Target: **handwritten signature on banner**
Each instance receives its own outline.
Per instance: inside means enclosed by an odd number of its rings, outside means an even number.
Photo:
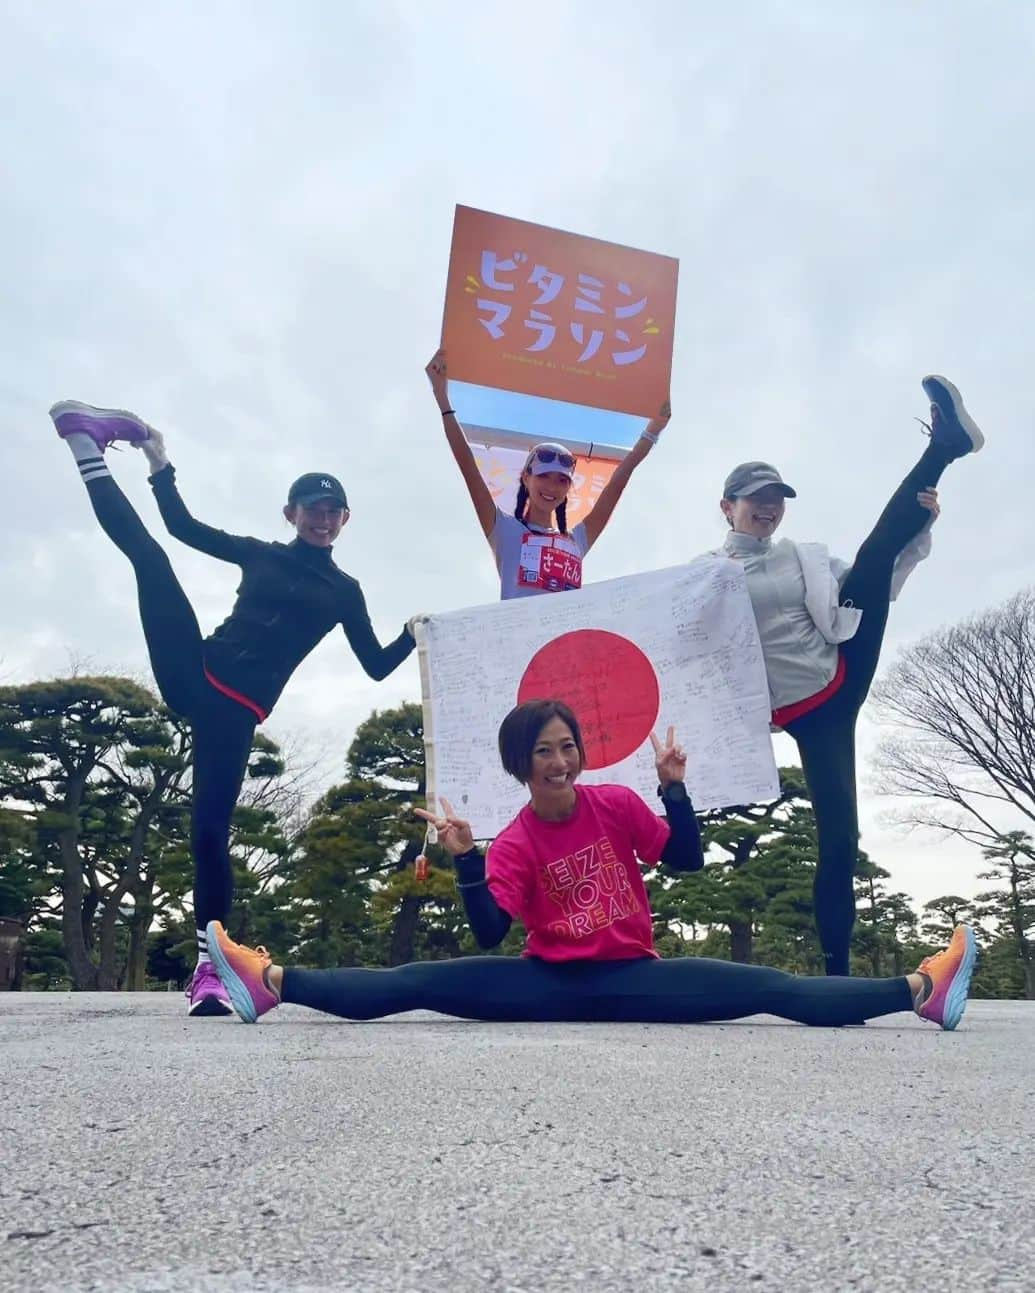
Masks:
[[[462,805],[477,838],[493,838],[521,808],[524,789],[507,776],[496,757],[497,728],[510,707],[539,689],[538,669],[581,714],[586,743],[607,756],[593,761],[583,780],[631,786],[656,811],[656,775],[648,732],[673,723],[688,752],[687,783],[698,811],[771,799],[780,792],[769,732],[769,696],[760,642],[742,567],[731,561],[709,557],[681,567],[597,582],[561,595],[509,600],[434,616],[425,624],[419,646],[428,761],[428,793]],[[578,660],[574,667],[565,663],[569,652]]]

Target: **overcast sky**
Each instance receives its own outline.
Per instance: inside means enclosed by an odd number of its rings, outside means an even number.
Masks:
[[[133,408],[165,432],[186,502],[201,519],[239,533],[290,538],[279,512],[288,482],[304,470],[332,470],[345,481],[354,515],[334,554],[362,582],[377,630],[387,640],[409,614],[495,600],[496,573],[444,440],[422,369],[438,338],[454,203],[472,205],[679,257],[681,271],[670,429],[631,485],[586,572],[595,580],[676,563],[722,541],[717,499],[728,467],[747,458],[773,459],[798,491],[782,531],[850,557],[924,444],[913,416],[927,412],[919,378],[933,370],[954,379],[989,439],[986,451],[949,469],[933,553],[892,611],[885,656],[930,630],[1002,600],[1032,579],[1032,281],[1035,10],[1029,4],[791,3],[533,3],[80,3],[2,0],[0,46],[3,286],[0,308],[0,498],[9,536],[0,582],[0,674],[7,683],[63,672],[74,657],[98,671],[146,671],[130,569],[96,527],[72,463],[45,414],[59,397]],[[373,709],[420,697],[415,659],[382,685],[369,682],[336,632],[299,669],[267,729],[321,756],[326,781],[336,776],[356,725]],[[977,889],[975,851],[894,833],[879,820],[890,804],[865,793],[863,846],[917,899]],[[165,540],[206,632],[228,613],[238,572]],[[139,454],[111,454],[113,470],[157,535],[162,533]]]

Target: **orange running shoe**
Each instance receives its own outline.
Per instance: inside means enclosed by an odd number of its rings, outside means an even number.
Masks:
[[[923,959],[917,972],[928,976],[932,985],[931,990],[924,1001],[917,1008],[918,1015],[950,1031],[956,1028],[965,1010],[970,982],[977,959],[977,941],[972,927],[960,924],[956,927],[946,950]]]
[[[207,927],[207,941],[210,958],[237,1014],[245,1023],[256,1023],[259,1017],[280,1004],[280,996],[269,986],[265,972],[273,961],[265,948],[252,949],[231,941],[220,921],[210,921]]]

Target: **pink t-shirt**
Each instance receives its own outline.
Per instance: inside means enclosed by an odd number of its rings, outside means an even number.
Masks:
[[[650,865],[659,861],[670,834],[667,822],[652,812],[632,789],[614,785],[576,785],[576,812],[563,822],[542,821],[527,805],[491,845],[487,855],[487,882],[499,906],[524,923],[528,936],[524,954],[555,962],[580,959],[614,960],[654,956],[651,913],[637,858]]]

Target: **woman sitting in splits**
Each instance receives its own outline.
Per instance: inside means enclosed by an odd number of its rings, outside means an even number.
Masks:
[[[250,755],[256,725],[265,720],[295,668],[334,626],[340,624],[363,669],[374,679],[384,679],[414,650],[415,640],[408,627],[384,648],[375,636],[359,583],[335,566],[331,547],[350,515],[339,480],[323,472],[303,475],[290,486],[284,515],[296,531],[291,544],[271,543],[227,533],[194,520],[180,497],[160,434],[133,414],[65,400],[49,411],[57,429],[73,452],[100,526],[131,562],[136,576],[140,617],[155,679],[165,704],[190,721],[192,736],[192,848],[195,866],[194,898],[199,962],[187,990],[190,1015],[230,1014],[230,1003],[209,961],[204,931],[209,920],[227,918],[233,897],[233,875],[229,849],[230,826]],[[206,640],[164,551],[149,533],[108,470],[102,452],[117,439],[141,448],[153,471],[150,480],[167,531],[187,545],[241,568],[242,578],[231,615]]]
[[[684,784],[685,756],[670,733],[664,746],[652,735],[665,821],[654,814],[632,790],[616,785],[577,785],[585,757],[579,723],[569,708],[559,701],[528,701],[510,712],[500,728],[499,745],[504,769],[529,788],[530,801],[482,856],[467,825],[443,802],[444,815],[419,814],[437,825],[440,841],[455,860],[459,887],[476,940],[485,949],[499,944],[516,916],[524,922],[528,941],[523,957],[472,957],[378,969],[351,968],[312,970],[274,965],[267,953],[234,944],[218,921],[208,925],[208,948],[239,1017],[250,1023],[285,1000],[350,1019],[370,1019],[417,1009],[485,1021],[592,1021],[686,1023],[735,1019],[762,1012],[813,1025],[841,1025],[908,1010],[951,1030],[963,1014],[976,953],[973,931],[959,925],[947,950],[925,960],[915,974],[887,979],[797,977],[774,969],[701,958],[659,959],[653,947],[651,910],[637,860],[688,872],[703,867],[700,834]]]

